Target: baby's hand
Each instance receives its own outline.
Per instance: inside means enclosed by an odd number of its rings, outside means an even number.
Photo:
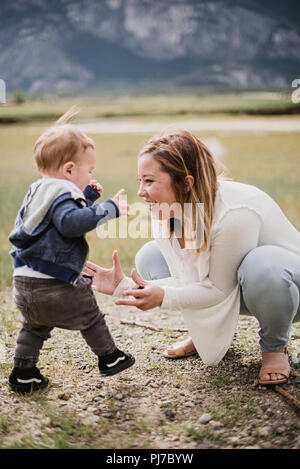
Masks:
[[[94,179],[90,181],[90,185],[94,191],[95,190],[100,196],[103,192],[103,188],[100,183],[96,180],[94,180]]]
[[[123,200],[122,197],[125,193],[125,190],[123,189],[119,191],[112,199],[119,209],[120,215],[125,215],[129,216],[130,214],[130,207],[126,200]]]

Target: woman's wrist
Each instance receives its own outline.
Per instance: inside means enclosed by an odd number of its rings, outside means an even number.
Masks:
[[[121,297],[124,290],[131,289],[135,284],[133,280],[131,278],[124,275],[122,279],[116,287],[113,293],[112,292],[112,296],[117,297]]]

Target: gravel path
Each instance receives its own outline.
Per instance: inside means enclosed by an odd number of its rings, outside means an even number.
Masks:
[[[16,334],[19,328],[18,315],[11,300],[11,289],[0,292],[1,324],[0,357],[1,367],[0,384],[1,388],[0,407],[0,448],[155,448],[159,449],[190,448],[300,448],[299,417],[291,404],[273,390],[254,385],[260,364],[256,319],[242,316],[232,344],[226,356],[217,367],[206,367],[197,356],[176,360],[163,359],[162,353],[167,345],[187,335],[174,329],[186,328],[179,313],[156,309],[143,313],[128,307],[116,307],[110,297],[98,295],[98,299],[117,343],[122,349],[130,352],[136,357],[136,363],[132,368],[110,378],[99,377],[96,359],[81,337],[80,333],[55,329],[45,345],[41,354],[39,365],[43,373],[51,379],[51,387],[45,392],[26,397],[16,395],[8,390],[7,380],[11,367]],[[299,399],[300,391],[299,344],[300,340],[299,327],[293,326],[289,350],[291,355],[292,369],[290,382],[282,387]],[[124,321],[139,322],[161,329],[159,331],[120,323]]]

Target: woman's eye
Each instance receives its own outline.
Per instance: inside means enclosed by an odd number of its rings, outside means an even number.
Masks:
[[[143,181],[139,179],[137,180],[139,184],[144,183],[152,183],[153,181],[154,180],[146,179]]]

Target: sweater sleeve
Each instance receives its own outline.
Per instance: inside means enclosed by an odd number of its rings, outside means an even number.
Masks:
[[[116,288],[113,293],[113,296],[117,297],[121,297],[123,292],[127,290],[129,290],[135,287],[136,285],[132,278],[125,276],[124,276],[122,280]],[[152,284],[156,284],[161,287],[170,285],[174,287],[179,284],[179,283],[178,279],[171,277],[167,277],[157,280],[153,280],[147,281],[147,283]]]
[[[113,201],[110,199],[101,204],[96,204],[90,207],[79,208],[75,201],[69,200],[63,202],[56,207],[52,215],[52,221],[57,230],[65,237],[79,237],[94,229],[101,224],[106,223],[110,220],[119,217],[119,212],[118,208]]]
[[[230,211],[224,216],[219,225],[212,236],[208,282],[202,283],[192,283],[178,287],[172,286],[163,286],[159,280],[151,282],[162,286],[165,292],[162,307],[175,310],[180,310],[184,309],[197,310],[215,305],[224,300],[237,284],[237,270],[241,262],[248,252],[258,245],[259,234],[261,225],[261,220],[258,214],[249,208],[238,208]]]

